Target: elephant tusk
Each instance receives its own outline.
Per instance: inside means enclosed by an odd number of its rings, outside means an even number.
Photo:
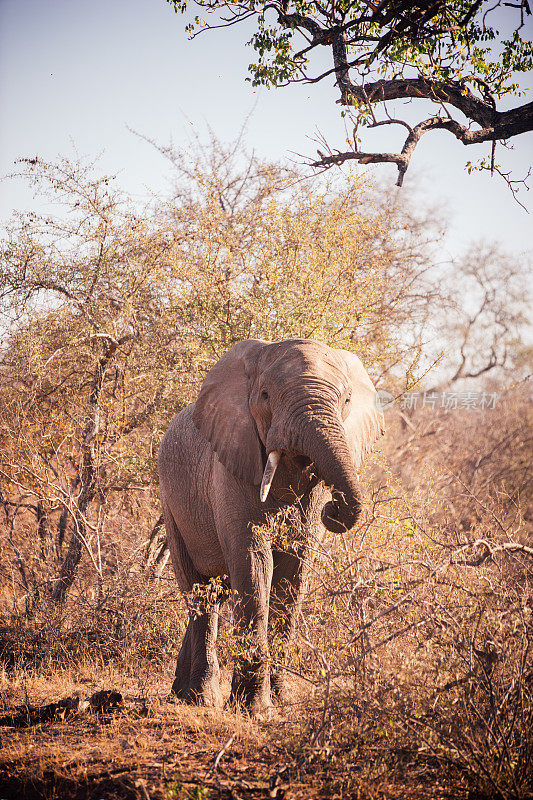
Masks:
[[[274,450],[269,454],[263,475],[260,491],[260,498],[261,502],[265,502],[269,493],[270,488],[278,465],[281,457],[280,451]]]

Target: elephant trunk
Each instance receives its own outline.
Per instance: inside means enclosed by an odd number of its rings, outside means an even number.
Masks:
[[[322,521],[326,528],[335,533],[341,533],[353,527],[360,513],[361,507],[360,495],[356,480],[354,463],[348,445],[343,427],[336,411],[333,407],[326,413],[321,409],[318,415],[307,414],[308,405],[306,411],[297,420],[293,418],[285,444],[266,448],[269,452],[274,449],[285,449],[305,456],[313,462],[317,476],[332,490],[332,498],[322,509]]]
[[[340,533],[353,527],[360,513],[361,507],[360,494],[356,481],[354,464],[339,423],[336,424],[339,430],[336,443],[332,446],[331,441],[332,429],[328,429],[324,436],[319,430],[305,442],[306,448],[305,453],[314,463],[317,474],[332,491],[332,498],[324,507],[322,511],[322,522],[329,531],[336,533]]]

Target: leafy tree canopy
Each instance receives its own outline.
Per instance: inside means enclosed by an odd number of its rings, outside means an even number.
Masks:
[[[396,163],[400,186],[413,152],[423,134],[434,129],[447,130],[465,145],[492,142],[491,158],[482,159],[475,167],[468,161],[469,169],[488,168],[510,178],[494,164],[495,143],[533,129],[533,103],[525,103],[509,110],[498,110],[498,102],[508,95],[520,97],[517,75],[533,68],[533,43],[525,38],[526,21],[531,12],[528,0],[505,1],[427,0],[373,0],[192,0],[199,13],[186,28],[192,37],[206,29],[231,26],[250,19],[257,25],[250,42],[256,52],[256,61],[249,66],[253,85],[280,86],[296,82],[315,83],[332,76],[340,93],[338,103],[348,108],[354,131],[347,137],[347,151],[333,150],[324,142],[316,160],[309,160],[314,168],[327,168],[353,159],[361,163]],[[401,152],[363,152],[360,148],[362,128],[397,124],[408,130]],[[394,115],[386,103],[394,101],[423,101],[420,121],[412,125],[406,114]],[[186,12],[191,0],[167,0],[177,11]],[[328,47],[331,60],[327,67],[315,51]]]

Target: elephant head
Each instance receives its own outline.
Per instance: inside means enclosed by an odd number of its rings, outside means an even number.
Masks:
[[[236,345],[207,373],[193,412],[194,423],[214,449],[221,463],[237,477],[260,488],[261,501],[266,499],[278,464],[284,457],[301,465],[312,464],[313,472],[332,490],[332,499],[322,509],[322,521],[330,531],[339,532],[352,527],[361,511],[355,472],[382,430],[383,421],[376,404],[376,392],[359,359],[351,353],[308,340],[297,339],[271,343],[259,340],[249,340]]]

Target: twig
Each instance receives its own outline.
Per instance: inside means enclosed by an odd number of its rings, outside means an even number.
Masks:
[[[236,734],[232,734],[232,735],[226,742],[222,748],[218,753],[215,758],[212,765],[211,769],[206,773],[205,778],[206,779],[213,777],[219,765],[221,759],[230,747],[234,740]]]

